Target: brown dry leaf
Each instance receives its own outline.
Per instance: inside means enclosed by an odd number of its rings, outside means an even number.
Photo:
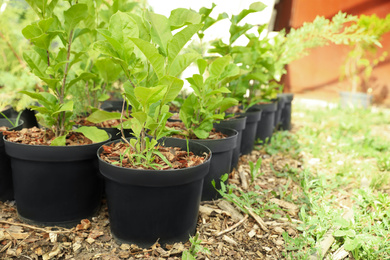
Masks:
[[[91,223],[88,219],[84,219],[80,221],[82,222],[76,226],[76,231],[85,230],[89,229],[91,227]]]

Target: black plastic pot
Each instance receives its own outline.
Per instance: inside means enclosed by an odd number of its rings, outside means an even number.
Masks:
[[[285,101],[284,98],[280,97],[278,97],[276,101],[277,101],[277,109],[275,113],[274,126],[275,129],[278,129],[279,125],[281,122],[281,116]]]
[[[123,101],[124,100],[106,100],[108,101],[104,101],[101,106],[101,109],[108,111],[122,111]]]
[[[227,119],[220,121],[217,125],[224,128],[230,128],[236,130],[238,133],[237,140],[237,144],[236,148],[233,150],[232,161],[232,166],[230,167],[235,168],[237,165],[239,160],[241,144],[242,137],[242,133],[245,128],[246,124],[246,116],[241,115],[236,117]]]
[[[12,172],[11,167],[10,160],[8,156],[5,152],[4,142],[2,133],[0,131],[0,201],[14,200],[13,184],[12,179]],[[5,126],[9,128],[8,130],[20,130],[22,127],[24,121],[20,120],[18,125],[14,128],[8,120],[4,118],[0,118],[0,126]],[[10,118],[11,122],[15,122],[15,118]]]
[[[37,127],[38,125],[37,120],[35,116],[36,112],[27,108],[23,110],[20,116],[20,119],[23,120],[24,124],[23,122],[22,128],[31,128],[35,126]],[[9,118],[10,117],[17,118],[19,114],[20,113],[16,111],[12,108],[10,108],[5,111],[2,112]],[[3,117],[0,113],[0,118],[4,118]]]
[[[7,107],[5,108],[7,109],[2,110],[0,116],[0,118],[4,118],[4,116],[2,114],[3,114],[8,118],[12,117],[13,109],[13,108],[9,106]]]
[[[224,134],[228,135],[228,137],[223,139],[193,139],[192,141],[202,144],[206,146],[211,150],[212,154],[212,160],[211,160],[209,173],[205,176],[204,180],[202,196],[202,201],[207,201],[219,198],[220,196],[212,184],[212,180],[214,180],[216,185],[216,189],[220,189],[220,180],[221,176],[225,174],[229,174],[231,170],[231,162],[234,148],[236,147],[237,143],[238,132],[233,129],[229,129],[218,126],[214,129]]]
[[[122,243],[135,244],[145,248],[149,247],[157,241],[162,244],[188,241],[190,235],[195,234],[204,176],[208,173],[211,158],[207,159],[203,164],[193,167],[175,170],[149,170],[124,168],[109,164],[100,159],[101,147],[98,152],[100,173],[105,177],[106,192],[109,214],[111,232],[115,239]],[[202,145],[189,141],[189,150],[197,155],[210,154],[210,149]],[[167,138],[164,142],[164,146],[177,147],[187,151],[186,140]]]
[[[15,198],[19,217],[24,221],[28,223],[45,226],[59,226],[70,227],[79,223],[81,219],[88,218],[95,214],[100,206],[102,191],[102,182],[98,172],[98,161],[96,157],[96,151],[104,142],[87,145],[75,146],[43,146],[29,145],[10,142],[5,139],[5,145],[6,153],[10,156],[13,176]]]
[[[240,150],[242,155],[245,155],[251,153],[253,149],[256,138],[256,134],[258,123],[261,118],[262,114],[262,111],[258,110],[259,111],[247,111],[241,115],[246,116],[246,124],[245,128],[242,133],[242,137]]]
[[[281,120],[281,127],[280,125],[281,130],[291,130],[291,120],[292,106],[292,102],[294,95],[291,93],[283,93],[278,95],[279,97],[283,97],[285,101],[285,103],[282,111]]]
[[[250,110],[249,111],[261,110],[262,111],[262,115],[257,127],[256,134],[256,140],[259,140],[264,143],[265,142],[269,142],[272,136],[274,128],[275,113],[277,109],[277,102],[271,102],[273,103],[259,104],[254,105],[248,109]]]

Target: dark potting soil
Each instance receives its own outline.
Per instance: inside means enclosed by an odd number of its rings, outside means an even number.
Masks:
[[[3,131],[3,135],[7,136],[8,141],[17,143],[33,145],[50,145],[55,138],[55,134],[50,130],[46,130],[35,127],[31,128],[25,128],[19,131]],[[83,145],[92,144],[93,142],[80,133],[72,132],[67,135],[66,140],[66,145],[68,146]]]
[[[166,163],[160,156],[156,155],[154,159],[153,163],[157,165],[159,170],[176,169],[191,167],[201,164],[208,158],[209,154],[204,154],[203,156],[199,156],[195,155],[191,152],[184,151],[177,147],[168,147],[158,146],[157,148],[160,153],[168,160],[171,166]],[[145,165],[134,165],[129,158],[129,153],[135,153],[130,149],[128,144],[121,142],[116,142],[109,145],[103,145],[103,151],[100,155],[101,159],[102,159],[108,163],[119,165],[126,168],[145,169],[151,169],[149,166],[149,168]],[[125,151],[129,149],[131,151]]]

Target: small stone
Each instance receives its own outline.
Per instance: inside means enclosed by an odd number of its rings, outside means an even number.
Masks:
[[[81,248],[81,243],[79,242],[75,242],[73,245],[73,251],[75,252],[79,249]]]
[[[119,258],[124,259],[125,259],[129,258],[130,254],[128,251],[120,251],[118,254]]]

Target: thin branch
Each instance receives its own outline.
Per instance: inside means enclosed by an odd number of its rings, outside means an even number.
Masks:
[[[216,234],[214,235],[216,236],[220,236],[226,233],[227,233],[241,225],[241,224],[245,222],[246,219],[248,219],[248,215],[245,215],[244,218],[243,218],[238,222],[230,227],[224,230],[219,232]]]
[[[0,30],[0,36],[6,43],[12,52],[15,57],[16,57],[18,61],[24,69],[25,67],[26,69],[26,65],[21,58],[17,53],[16,51],[11,44],[5,37],[3,33]]]
[[[41,231],[47,233],[69,233],[74,232],[75,229],[74,228],[70,229],[66,229],[62,231],[57,231],[47,230],[43,228],[36,227],[31,225],[20,223],[16,223],[8,221],[0,220],[0,223],[5,224],[11,225],[20,226],[36,230]]]

